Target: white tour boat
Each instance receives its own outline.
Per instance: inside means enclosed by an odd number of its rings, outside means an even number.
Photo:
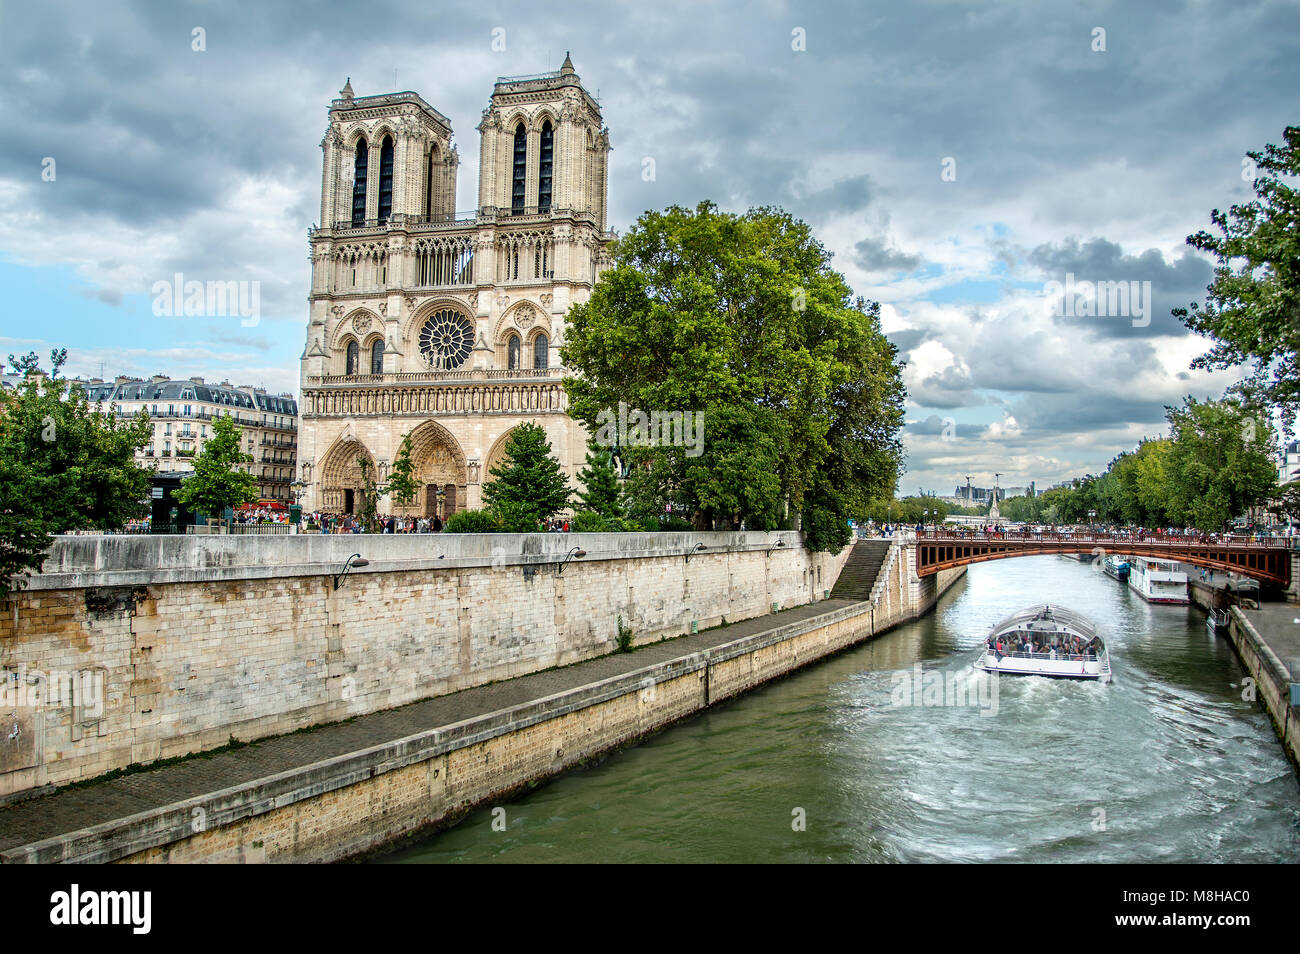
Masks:
[[[1128,585],[1148,602],[1157,603],[1185,604],[1189,602],[1187,587],[1187,577],[1176,561],[1161,560],[1142,557],[1131,557]]]
[[[1075,611],[1053,604],[1040,604],[1017,612],[994,626],[985,642],[984,651],[974,666],[985,672],[1012,675],[1034,675],[1110,682],[1111,668],[1107,649],[1091,621]]]

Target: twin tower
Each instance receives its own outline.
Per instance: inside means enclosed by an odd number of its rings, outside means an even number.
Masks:
[[[312,274],[309,321],[301,369],[300,477],[306,510],[357,513],[364,483],[362,459],[381,488],[407,434],[422,490],[407,506],[382,497],[379,512],[442,517],[481,503],[481,483],[500,459],[510,430],[525,420],[544,426],[563,467],[573,476],[585,457],[585,432],[566,415],[559,355],[568,307],[587,298],[608,257],[612,234],[606,230],[609,139],[597,101],[586,91],[568,56],[558,72],[499,78],[478,127],[481,142],[477,210],[456,212],[458,165],[450,121],[412,91],[357,98],[349,82],[331,104],[323,149],[320,225],[310,231]]]

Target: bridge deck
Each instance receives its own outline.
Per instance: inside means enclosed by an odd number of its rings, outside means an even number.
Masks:
[[[1220,537],[1176,537],[1148,534],[989,532],[969,533],[927,530],[917,535],[917,571],[920,576],[933,575],[941,570],[991,560],[1051,553],[1086,553],[1101,559],[1110,554],[1138,556],[1179,561],[1216,570],[1223,570],[1286,586],[1291,580],[1291,540],[1286,538],[1255,538],[1227,535]]]

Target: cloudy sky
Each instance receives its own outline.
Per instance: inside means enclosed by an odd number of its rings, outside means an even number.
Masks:
[[[1188,370],[1205,345],[1169,317],[1170,308],[1203,298],[1211,267],[1184,244],[1187,235],[1207,226],[1210,211],[1250,197],[1242,159],[1300,121],[1300,6],[1292,0],[1201,2],[923,2],[389,3],[0,3],[4,143],[0,147],[0,354],[69,347],[71,374],[196,374],[296,392],[307,310],[307,230],[318,216],[322,137],[329,103],[349,75],[358,96],[412,88],[452,120],[462,160],[458,209],[477,204],[478,120],[497,76],[555,70],[568,49],[587,88],[598,93],[611,134],[610,225],[621,232],[645,209],[712,199],[728,210],[776,203],[811,222],[855,290],[882,303],[886,330],[907,358],[909,461],[899,490],[948,492],[969,473],[976,484],[1046,484],[1103,467],[1118,451],[1162,430],[1165,406],[1188,394],[1217,395],[1233,378]],[[152,286],[179,272],[188,279],[260,281],[260,321],[154,316]],[[1054,282],[1137,282],[1138,297],[1117,315],[1068,315]],[[654,158],[654,180],[643,178],[644,158]]]

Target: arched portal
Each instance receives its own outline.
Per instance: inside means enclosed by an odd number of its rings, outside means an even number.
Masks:
[[[495,479],[492,474],[492,470],[508,463],[510,459],[505,450],[506,445],[515,428],[512,427],[497,438],[489,450],[485,460],[482,472],[482,480],[485,484]]]
[[[395,508],[398,512],[408,515],[436,516],[443,520],[464,508],[467,495],[468,473],[465,456],[459,444],[446,428],[434,421],[426,421],[411,432],[411,454],[415,478],[420,487],[415,500],[409,505]]]
[[[320,488],[319,507],[325,512],[357,514],[360,509],[365,484],[359,460],[363,458],[370,464],[372,479],[376,479],[373,456],[364,444],[354,438],[347,438],[336,443],[327,454],[320,467]]]

